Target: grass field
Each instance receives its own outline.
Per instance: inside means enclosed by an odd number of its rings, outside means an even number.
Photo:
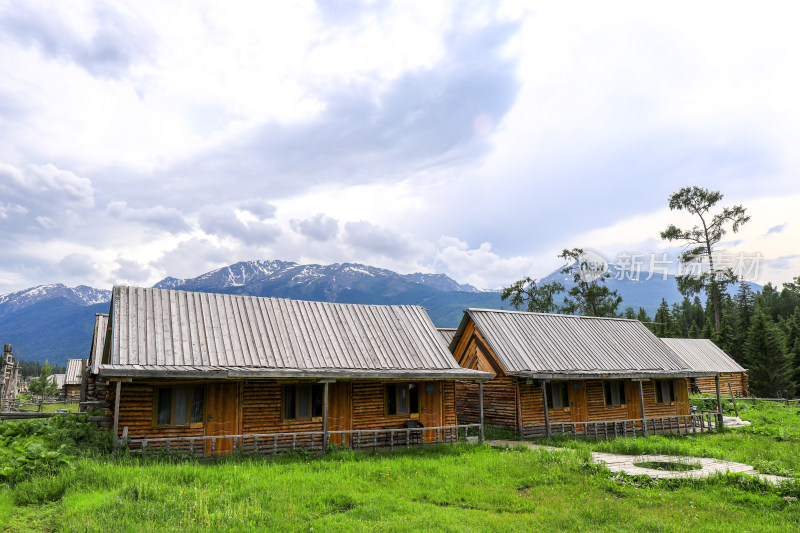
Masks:
[[[575,449],[551,452],[525,449],[500,450],[471,444],[405,450],[386,455],[339,450],[322,457],[301,454],[287,455],[274,459],[234,456],[206,462],[175,457],[84,456],[59,469],[10,484],[0,490],[0,526],[5,531],[355,531],[608,531],[790,531],[800,529],[800,482],[777,488],[738,474],[699,481],[656,481],[613,474],[589,462],[589,448],[638,449],[651,453],[655,448],[684,449],[698,456],[703,449],[736,461],[736,454],[773,461],[774,467],[797,473],[797,459],[786,450],[800,451],[795,430],[800,430],[798,410],[764,406],[741,415],[755,420],[751,429],[694,437],[620,439],[611,443],[571,443]]]

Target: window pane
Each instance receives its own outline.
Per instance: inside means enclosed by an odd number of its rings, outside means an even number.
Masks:
[[[398,395],[397,400],[397,410],[398,414],[405,415],[409,414],[409,392],[408,385],[397,386]]]
[[[295,407],[296,391],[296,387],[290,385],[284,387],[284,419],[295,419]]]
[[[386,385],[386,409],[387,415],[393,415],[397,414],[396,389],[396,385]]]
[[[546,387],[547,403],[548,409],[553,409],[554,407],[553,394],[553,385],[550,383],[546,383]]]
[[[310,385],[299,385],[297,388],[297,414],[296,418],[301,419],[305,419],[310,418],[310,401],[311,389]]]
[[[324,385],[312,385],[312,417],[319,417],[323,416],[323,405]]]
[[[189,394],[189,388],[175,388],[173,399],[174,404],[173,409],[173,424],[184,424],[188,422]]]
[[[618,390],[620,405],[628,403],[626,401],[626,394],[625,387],[624,383],[619,383],[618,388]]]
[[[418,384],[409,384],[409,393],[410,413],[420,413],[419,404],[419,388]]]
[[[204,387],[200,386],[192,388],[191,411],[191,422],[203,422],[204,400]]]
[[[562,391],[561,398],[561,407],[566,408],[570,406],[569,397],[569,383],[563,383],[561,387]]]
[[[166,425],[170,423],[171,410],[172,390],[168,388],[162,388],[158,390],[158,393],[157,424],[162,425]]]

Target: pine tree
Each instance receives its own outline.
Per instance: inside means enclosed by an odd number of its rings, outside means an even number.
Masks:
[[[786,346],[788,354],[792,362],[793,370],[793,379],[795,386],[795,391],[800,391],[800,306],[796,306],[793,313],[785,322],[785,328]]]
[[[783,335],[765,311],[761,305],[757,305],[753,314],[747,341],[745,347],[746,362],[748,367],[749,380],[751,392],[757,396],[767,396],[774,397],[779,395],[786,390],[790,395],[793,391],[791,364],[784,347]]]

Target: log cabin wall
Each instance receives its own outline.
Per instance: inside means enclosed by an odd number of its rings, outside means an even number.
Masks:
[[[507,376],[498,377],[484,383],[483,387],[484,407],[484,421],[486,425],[502,427],[516,430],[518,424],[517,401],[517,378]],[[479,413],[479,385],[471,381],[458,381],[455,385],[456,403],[458,415],[458,423],[478,423],[480,418]]]
[[[545,424],[543,398],[539,381],[529,384],[520,379],[520,390],[523,436],[542,436]],[[633,417],[629,416],[627,403],[617,407],[609,407],[605,406],[604,380],[587,380],[582,390],[585,390],[587,406],[587,421],[606,421],[623,420],[640,417],[640,411]],[[645,402],[645,414],[647,418],[663,416],[672,416],[689,413],[688,393],[685,379],[677,379],[673,381],[676,397],[670,404],[656,403],[655,381],[643,381],[643,394]],[[572,408],[549,409],[548,414],[551,425],[555,424],[573,422]],[[638,398],[632,399],[629,392],[635,392],[638,396],[638,381],[625,384],[627,402],[635,401],[638,407]],[[620,380],[626,382],[630,380]]]
[[[239,397],[232,400],[239,402],[241,410],[241,423],[239,431],[243,434],[252,434],[315,431],[322,431],[322,417],[305,420],[284,420],[282,406],[282,383],[242,383]],[[155,427],[153,422],[156,387],[183,384],[188,382],[177,383],[133,382],[122,384],[119,414],[119,430],[127,425],[129,438],[148,438],[188,436],[204,436],[204,424],[194,424],[190,427],[185,426]],[[386,416],[384,382],[376,381],[352,382],[352,430],[404,428],[408,420],[419,419],[419,414],[404,416]],[[437,381],[441,402],[439,425],[456,425],[455,386],[452,381]],[[114,386],[108,388],[107,400],[114,405]],[[420,386],[433,382],[420,381]]]
[[[722,395],[729,395],[728,382],[730,382],[735,396],[743,397],[748,395],[748,378],[746,373],[742,372],[724,372],[720,374],[720,391]],[[700,393],[715,395],[716,393],[715,377],[700,377],[696,379],[696,386],[700,389]],[[691,383],[689,387],[691,390]]]
[[[72,400],[76,400],[80,398],[81,388],[81,384],[75,385],[64,385],[64,396],[66,401]]]

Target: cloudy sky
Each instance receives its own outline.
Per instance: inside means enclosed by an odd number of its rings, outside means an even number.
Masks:
[[[591,247],[612,258],[620,252],[676,252],[658,235],[670,222],[690,224],[692,220],[667,209],[668,195],[689,184],[723,191],[723,205],[744,204],[753,220],[726,240],[725,249],[732,254],[762,254],[757,282],[780,283],[800,274],[800,38],[797,2],[410,2],[387,3],[366,1],[220,2],[48,2],[0,1],[0,294],[52,281],[108,288],[115,283],[150,285],[167,275],[186,278],[244,259],[279,259],[307,263],[359,262],[403,272],[444,272],[459,281],[493,289],[525,276],[543,277],[559,265],[558,254],[564,247]]]

